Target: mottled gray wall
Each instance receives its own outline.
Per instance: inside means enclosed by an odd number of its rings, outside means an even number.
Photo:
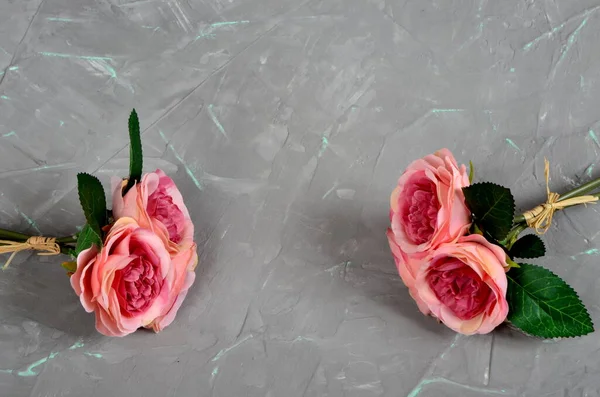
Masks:
[[[445,146],[453,150],[460,162],[474,161],[478,177],[511,186],[522,209],[544,199],[543,157],[552,160],[552,187],[560,190],[600,175],[597,165],[600,141],[600,0],[411,1],[407,0],[138,0],[0,0],[0,218],[3,226],[46,235],[67,235],[83,223],[74,188],[76,172],[93,172],[108,184],[111,175],[126,175],[128,153],[126,122],[131,107],[136,107],[142,119],[146,171],[161,167],[177,180],[195,221],[201,261],[196,282],[175,323],[160,335],[142,331],[123,339],[108,339],[94,332],[94,319],[81,308],[57,259],[23,254],[0,277],[0,395],[5,396],[258,396],[391,396],[600,396],[599,334],[558,342],[535,341],[503,328],[487,336],[461,337],[419,314],[397,275],[385,238],[389,195],[401,171],[413,159]],[[546,237],[550,255],[542,262],[571,283],[581,295],[596,323],[600,322],[599,206],[560,213]]]

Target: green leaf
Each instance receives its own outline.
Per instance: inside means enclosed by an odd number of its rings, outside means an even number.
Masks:
[[[130,147],[130,169],[128,182],[123,191],[124,196],[130,188],[133,187],[136,182],[140,182],[142,174],[143,160],[142,146],[139,121],[136,111],[133,109],[130,115],[128,125],[129,129]]]
[[[89,248],[94,244],[98,246],[98,248],[102,248],[102,241],[101,236],[94,231],[90,225],[86,224],[82,230],[79,234],[75,250],[75,256],[79,256],[80,252]]]
[[[499,241],[505,238],[509,232],[513,223],[514,206],[514,199],[509,189],[489,182],[478,183],[463,188],[466,203],[473,215],[475,223],[486,233],[494,239]]]
[[[585,307],[574,290],[559,277],[550,271],[542,267],[525,263],[521,263],[519,268],[513,268],[507,273],[508,283],[507,299],[509,306],[508,321],[527,334],[543,338],[549,338],[572,337],[585,335],[594,331],[593,323]]]
[[[509,252],[510,256],[514,258],[526,258],[528,259],[541,257],[545,255],[545,247],[543,242],[539,236],[533,234],[529,234],[522,237],[514,243]]]
[[[79,199],[84,212],[85,217],[89,226],[98,236],[102,236],[101,228],[107,224],[106,215],[106,202],[105,193],[101,183],[96,177],[85,173],[80,173],[77,175],[78,185]]]
[[[469,176],[468,174],[469,183],[472,183],[474,176],[474,166],[472,162],[473,161],[469,161]]]

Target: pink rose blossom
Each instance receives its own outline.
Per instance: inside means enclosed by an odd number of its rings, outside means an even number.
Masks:
[[[458,166],[451,152],[445,148],[433,154],[426,156],[410,164],[398,181],[398,185],[390,197],[391,210],[390,214],[393,235],[401,249],[407,253],[424,252],[443,243],[455,241],[468,230],[470,223],[470,213],[464,202],[464,195],[461,189],[469,185],[468,174],[464,165]]]
[[[160,229],[168,236],[171,243],[169,247],[171,252],[186,249],[193,243],[194,227],[182,196],[172,179],[161,170],[159,169],[154,172],[145,174],[140,182],[133,187],[122,197],[123,182],[117,179],[113,181],[113,216],[117,219],[124,217],[130,217],[136,220],[141,226],[155,230]]]
[[[414,289],[416,274],[428,252],[443,243],[453,242],[466,233],[471,223],[470,212],[465,204],[462,187],[470,185],[465,165],[458,166],[451,152],[445,148],[411,163],[400,178],[390,198],[390,211],[391,227],[386,233],[400,276],[420,308],[424,307]]]
[[[423,260],[427,254],[425,253],[420,253],[408,254],[402,251],[396,241],[391,229],[388,229],[387,234],[389,244],[400,276],[404,283],[408,288],[410,294],[417,304],[419,308],[423,313],[428,314],[428,308],[421,300],[415,288],[416,275],[423,262]]]
[[[77,259],[77,270],[71,277],[71,285],[79,297],[85,311],[96,313],[96,327],[99,332],[108,336],[126,336],[141,327],[151,328],[158,332],[171,323],[195,278],[194,270],[197,263],[196,247],[194,243],[190,244],[189,248],[172,255],[168,252],[169,237],[160,230],[156,231],[141,227],[135,219],[124,217],[117,220],[110,230],[101,251],[95,246],[81,252]]]
[[[425,258],[421,267],[416,271],[413,292],[423,314],[431,314],[455,331],[467,335],[488,333],[504,321],[508,313],[508,304],[506,299],[507,283],[506,271],[508,267],[505,253],[501,247],[490,243],[482,236],[474,234],[462,237],[455,243],[442,244]]]

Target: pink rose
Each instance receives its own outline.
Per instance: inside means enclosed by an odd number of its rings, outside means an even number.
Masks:
[[[416,274],[427,252],[443,243],[453,242],[466,233],[471,223],[470,212],[466,206],[462,187],[470,185],[465,165],[458,166],[451,152],[447,149],[443,149],[411,163],[400,178],[390,200],[390,211],[391,227],[386,233],[400,276],[419,306],[424,306],[414,291]]]
[[[464,195],[461,189],[469,185],[468,175],[464,164],[459,168],[451,152],[445,148],[432,155],[428,155],[410,164],[398,181],[398,185],[391,195],[391,208],[390,215],[393,234],[400,248],[406,253],[425,252],[443,243],[455,241],[467,231],[471,223],[470,212],[465,204]]]
[[[508,313],[508,304],[506,300],[507,278],[505,273],[508,268],[505,251],[500,247],[490,243],[482,236],[474,234],[462,237],[455,243],[444,244],[430,253],[416,273],[416,278],[413,290],[421,303],[419,307],[424,314],[432,314],[453,330],[466,335],[488,333],[504,321]]]
[[[99,332],[108,336],[126,336],[141,327],[152,328],[156,333],[171,323],[195,278],[194,270],[197,263],[196,245],[192,243],[189,248],[171,256],[167,248],[169,240],[166,234],[141,227],[135,219],[124,217],[117,220],[110,230],[101,251],[94,246],[81,252],[77,258],[77,270],[71,277],[71,284],[86,311],[96,313],[96,327]]]
[[[169,247],[171,252],[188,249],[193,242],[194,227],[182,196],[172,179],[161,170],[159,169],[154,172],[145,174],[140,182],[130,189],[123,198],[122,193],[123,182],[117,179],[113,183],[113,215],[116,220],[122,217],[130,217],[136,220],[143,227],[162,230],[169,238],[170,242]]]
[[[419,296],[416,292],[415,287],[416,275],[423,262],[423,260],[427,254],[425,253],[421,253],[407,254],[403,252],[397,243],[394,235],[392,229],[388,229],[387,234],[389,244],[400,276],[406,286],[408,287],[409,293],[415,301],[422,312],[427,314],[428,310],[424,303],[420,300]]]

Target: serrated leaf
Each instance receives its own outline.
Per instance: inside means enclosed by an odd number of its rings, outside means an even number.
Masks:
[[[519,268],[513,268],[507,273],[508,283],[507,299],[509,306],[508,320],[515,326],[527,334],[544,338],[575,337],[585,335],[594,331],[593,324],[588,312],[575,291],[559,277],[543,267],[525,263],[521,263]]]
[[[464,193],[467,206],[473,214],[474,220],[482,230],[494,239],[499,241],[505,238],[509,232],[513,223],[514,206],[514,199],[509,189],[489,182],[477,183],[463,188]]]
[[[98,179],[91,175],[83,173],[77,174],[79,198],[87,223],[98,236],[102,236],[101,228],[106,225],[106,202],[105,193],[102,185]]]
[[[75,250],[75,256],[77,257],[80,253],[80,252],[89,248],[94,244],[101,248],[102,246],[102,242],[101,238],[87,223],[79,234]]]
[[[509,252],[511,257],[516,258],[524,258],[528,259],[541,257],[545,255],[545,246],[543,242],[539,236],[533,234],[529,234],[522,237],[514,243]]]
[[[136,182],[140,182],[142,174],[143,162],[142,146],[139,121],[136,111],[133,109],[130,115],[128,125],[129,129],[130,147],[130,166],[128,183],[127,184],[123,191],[124,196],[130,188],[133,187]]]

